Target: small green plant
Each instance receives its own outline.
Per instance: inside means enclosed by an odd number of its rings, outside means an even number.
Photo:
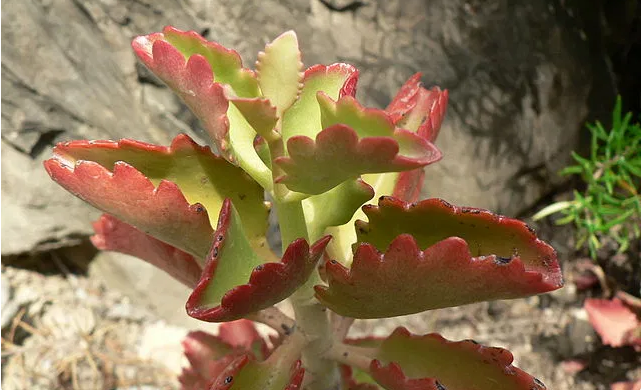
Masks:
[[[598,250],[610,239],[619,244],[619,253],[627,250],[632,239],[640,237],[640,218],[641,210],[640,187],[641,163],[641,134],[640,123],[631,124],[632,114],[622,115],[621,100],[619,96],[613,111],[612,128],[608,133],[600,122],[586,125],[591,133],[591,149],[589,158],[585,158],[574,152],[571,157],[578,163],[561,170],[560,175],[578,175],[587,185],[584,192],[574,190],[574,199],[567,201],[556,202],[546,207],[533,216],[534,221],[556,213],[564,215],[555,222],[559,225],[574,223],[577,229],[576,249],[580,249],[586,243],[592,258],[596,259]]]

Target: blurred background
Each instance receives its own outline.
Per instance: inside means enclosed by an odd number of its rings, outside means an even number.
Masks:
[[[592,140],[586,122],[601,121],[609,131],[617,95],[622,97],[623,112],[633,112],[632,123],[640,123],[640,0],[357,0],[29,0],[2,2],[2,367],[3,389],[99,389],[173,388],[173,373],[180,363],[180,339],[188,329],[214,327],[187,318],[183,308],[188,291],[148,265],[129,257],[95,251],[88,239],[98,212],[53,184],[41,165],[55,143],[65,140],[133,138],[166,145],[180,131],[206,144],[200,124],[173,94],[137,61],[129,45],[132,37],[161,30],[166,25],[195,31],[241,53],[245,65],[252,68],[257,51],[283,31],[290,29],[297,31],[305,65],[346,61],[359,67],[358,98],[370,106],[384,108],[402,83],[415,72],[422,72],[424,85],[445,87],[450,93],[448,112],[436,145],[444,152],[444,160],[427,168],[423,197],[440,197],[457,205],[479,207],[527,220],[546,205],[572,198],[572,190],[584,191],[588,184],[558,172],[572,163],[571,151],[587,156]],[[522,300],[485,303],[387,320],[357,321],[351,335],[373,332],[383,335],[400,324],[422,333],[437,331],[452,339],[474,338],[479,342],[505,347],[514,352],[516,364],[555,389],[607,389],[614,383],[640,377],[640,358],[632,346],[605,346],[591,325],[583,305],[586,297],[610,297],[619,291],[640,298],[640,241],[621,253],[607,242],[592,258],[584,246],[576,246],[578,230],[573,225],[557,226],[550,216],[534,223],[540,235],[558,249],[568,285],[554,294]],[[583,289],[574,281],[584,275],[597,282]],[[640,178],[635,181],[639,207],[634,223],[640,227]]]

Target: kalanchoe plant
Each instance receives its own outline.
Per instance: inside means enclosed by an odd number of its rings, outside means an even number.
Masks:
[[[183,345],[191,366],[180,377],[184,389],[451,389],[544,389],[544,384],[512,365],[513,356],[505,349],[484,347],[472,341],[449,342],[437,334],[413,335],[401,327],[385,338],[346,339],[348,330],[354,318],[383,318],[488,300],[514,298],[547,292],[563,286],[555,251],[522,222],[473,208],[457,207],[437,198],[417,202],[424,176],[423,167],[440,160],[441,154],[434,144],[446,110],[447,91],[422,88],[419,74],[410,78],[385,110],[366,108],[355,99],[358,71],[348,64],[316,65],[304,70],[295,33],[287,32],[275,39],[259,54],[255,71],[243,67],[238,53],[196,35],[169,27],[162,32],[136,38],[132,47],[142,62],[180,96],[201,121],[211,139],[211,148],[199,146],[186,135],[178,135],[168,148],[135,141],[75,141],[59,144],[45,166],[53,179],[74,194],[107,213],[95,224],[95,246],[133,255],[154,264],[194,290],[186,303],[187,314],[202,321],[227,322],[216,336],[200,332],[190,334]],[[269,249],[266,238],[269,207],[264,201],[265,191],[269,194],[280,225],[283,253],[280,257]],[[266,323],[279,333],[267,347],[249,320]],[[273,306],[289,297],[296,317],[291,319]]]

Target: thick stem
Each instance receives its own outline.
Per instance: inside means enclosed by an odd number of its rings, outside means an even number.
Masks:
[[[354,346],[345,344],[335,344],[326,352],[325,357],[340,363],[356,367],[368,373],[371,361],[376,357],[377,349]]]
[[[273,306],[251,314],[246,317],[247,319],[264,324],[274,329],[282,336],[287,336],[294,332],[296,324],[294,320],[277,308]]]
[[[333,331],[335,340],[341,341],[345,339],[348,333],[350,328],[355,320],[354,318],[346,317],[340,315],[335,313],[331,313],[331,321],[333,325]]]
[[[313,286],[321,282],[317,272],[313,272],[309,280],[290,298],[292,303],[298,327],[305,336],[308,342],[302,351],[302,363],[306,370],[305,388],[311,390],[332,390],[339,389],[340,383],[340,377],[337,364],[330,360],[321,358],[331,346],[333,342],[332,328],[326,308],[319,303],[314,297]],[[299,201],[284,203],[277,201],[276,206],[280,225],[282,240],[282,246],[285,247],[294,240],[298,238],[304,238],[312,241],[318,237],[308,237],[306,224],[301,203]]]

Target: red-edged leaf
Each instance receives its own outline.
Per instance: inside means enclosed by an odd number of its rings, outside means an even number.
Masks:
[[[302,135],[313,139],[322,129],[321,122],[314,118],[320,118],[320,109],[317,99],[317,95],[320,91],[335,99],[344,96],[354,96],[359,71],[351,65],[342,63],[337,63],[328,66],[322,65],[316,65],[309,68],[304,72],[303,85],[299,97],[283,115],[282,137],[285,143],[293,136]]]
[[[340,371],[342,378],[343,390],[378,390],[383,389],[376,384],[372,383],[361,383],[355,378],[355,374],[352,367],[345,365],[340,365]],[[363,375],[369,375],[364,373],[363,373]]]
[[[91,237],[91,241],[98,249],[103,250],[115,251],[137,257],[161,269],[190,288],[195,286],[202,272],[200,265],[193,256],[144,233],[130,225],[108,214],[103,214],[100,219],[93,223],[93,227],[96,234]]]
[[[255,390],[296,390],[300,389],[304,374],[304,371],[299,360],[293,363],[282,361],[275,359],[269,359],[263,362],[258,362],[248,355],[244,355],[237,358],[225,369],[211,385],[210,390],[227,390],[232,389]]]
[[[244,235],[238,214],[230,201],[226,199],[219,215],[219,220],[214,242],[207,258],[202,276],[186,305],[188,313],[192,317],[206,321],[215,322],[230,321],[270,306],[288,297],[305,282],[316,267],[317,263],[330,239],[329,236],[322,238],[310,247],[304,239],[295,240],[287,247],[280,262],[268,262],[255,254]]]
[[[209,389],[209,384],[223,372],[228,365],[238,356],[240,352],[235,351],[233,347],[218,337],[202,331],[190,332],[182,342],[184,353],[190,365],[190,366],[183,369],[178,381],[182,384],[182,390],[205,390]]]
[[[404,328],[398,328],[388,337],[382,341],[370,366],[370,374],[379,384],[390,390],[413,390],[417,389],[454,390],[496,390],[500,389],[525,390],[546,390],[545,385],[537,379],[512,365],[513,359],[511,352],[501,348],[486,347],[470,340],[455,342],[449,341],[437,334],[429,334],[421,336],[412,335]]]
[[[263,189],[239,168],[212,153],[208,147],[199,146],[186,135],[180,133],[168,148],[125,139],[118,142],[108,141],[73,141],[57,145],[52,159],[44,163],[54,180],[71,192],[98,208],[107,212],[157,238],[191,254],[201,261],[209,251],[212,239],[212,227],[216,222],[216,212],[221,206],[225,197],[233,198],[243,220],[246,233],[257,250],[267,247],[265,240],[268,212],[263,200]]]
[[[265,188],[270,190],[272,185],[272,177],[269,169],[254,152],[252,142],[256,133],[236,107],[228,104],[227,93],[240,98],[255,98],[260,96],[259,86],[254,72],[243,67],[238,53],[213,42],[209,42],[193,31],[185,32],[169,27],[161,33],[138,37],[132,43],[134,50],[141,60],[179,95],[196,115],[202,120],[216,147],[227,160],[235,162]],[[224,90],[232,90],[224,94]]]
[[[243,319],[226,323],[220,326],[218,335],[213,335],[202,331],[190,332],[182,343],[185,355],[191,367],[184,368],[179,380],[182,384],[182,390],[195,389],[209,390],[210,386],[229,365],[238,357],[252,353],[253,358],[262,360],[266,358],[268,354],[267,346],[256,330],[252,321]]]
[[[279,135],[274,130],[278,120],[277,110],[268,99],[256,98],[241,98],[231,97],[230,100],[236,107],[246,120],[252,127],[257,134],[266,139],[271,139]]]
[[[409,171],[399,173],[393,191],[391,195],[396,198],[400,199],[407,202],[413,202],[417,201],[420,195],[424,181],[425,173],[423,168],[420,168]]]
[[[442,390],[447,388],[434,378],[423,378],[413,379],[406,377],[399,364],[393,363],[384,366],[377,360],[373,360],[371,363],[370,370],[372,377],[382,386],[388,390]],[[466,390],[472,390],[467,388]]]
[[[201,204],[189,205],[177,185],[167,181],[161,181],[156,189],[153,183],[133,167],[123,162],[116,162],[112,172],[97,163],[89,161],[81,161],[72,166],[66,165],[65,161],[54,158],[45,162],[45,167],[52,178],[70,192],[94,206],[115,215],[120,219],[139,228],[147,233],[189,253],[198,258],[203,258],[211,243],[212,229],[205,209]],[[122,191],[127,187],[127,192]]]
[[[400,148],[398,141],[392,137],[369,137],[360,139],[354,129],[342,124],[336,124],[321,131],[314,141],[306,136],[291,137],[288,142],[288,156],[275,159],[275,163],[280,165],[286,174],[275,181],[284,184],[293,191],[311,194],[318,194],[328,191],[346,180],[358,178],[361,174],[408,170],[429,164],[442,158],[439,150],[429,143],[425,143],[426,151],[418,156],[408,157],[399,154]],[[404,130],[396,130],[397,138],[410,145],[419,139],[415,134]]]
[[[139,37],[133,41],[133,47],[136,53],[146,66],[175,91],[201,121],[221,154],[231,160],[227,139],[229,124],[226,114],[229,104],[224,93],[223,84],[215,83],[212,69],[206,58],[200,55],[194,55],[187,60],[181,52],[165,40],[162,34],[154,34],[149,36]]]
[[[417,96],[422,87],[421,79],[422,73],[416,73],[406,81],[392,100],[385,110],[390,116],[391,119],[396,123],[402,119],[414,108],[417,103]]]
[[[599,299],[586,299],[584,303],[584,307],[588,314],[590,322],[596,331],[601,337],[604,344],[614,347],[620,347],[626,345],[640,345],[640,321],[634,313],[617,298],[611,300]]]
[[[325,263],[325,271],[329,286],[315,286],[318,299],[339,314],[356,318],[380,318],[415,313],[431,309],[461,305],[479,301],[522,297],[554,290],[562,286],[562,278],[554,249],[538,239],[533,231],[520,221],[495,215],[485,210],[455,207],[439,199],[431,199],[412,204],[388,197],[382,197],[378,206],[366,205],[363,209],[369,219],[369,223],[357,221],[358,242],[351,269],[331,260]]]
[[[435,87],[429,90],[422,87],[421,78],[421,73],[417,73],[408,79],[385,110],[396,125],[405,129],[417,132],[421,136],[431,142],[434,142],[437,138],[441,124],[445,115],[448,102],[448,91]]]

